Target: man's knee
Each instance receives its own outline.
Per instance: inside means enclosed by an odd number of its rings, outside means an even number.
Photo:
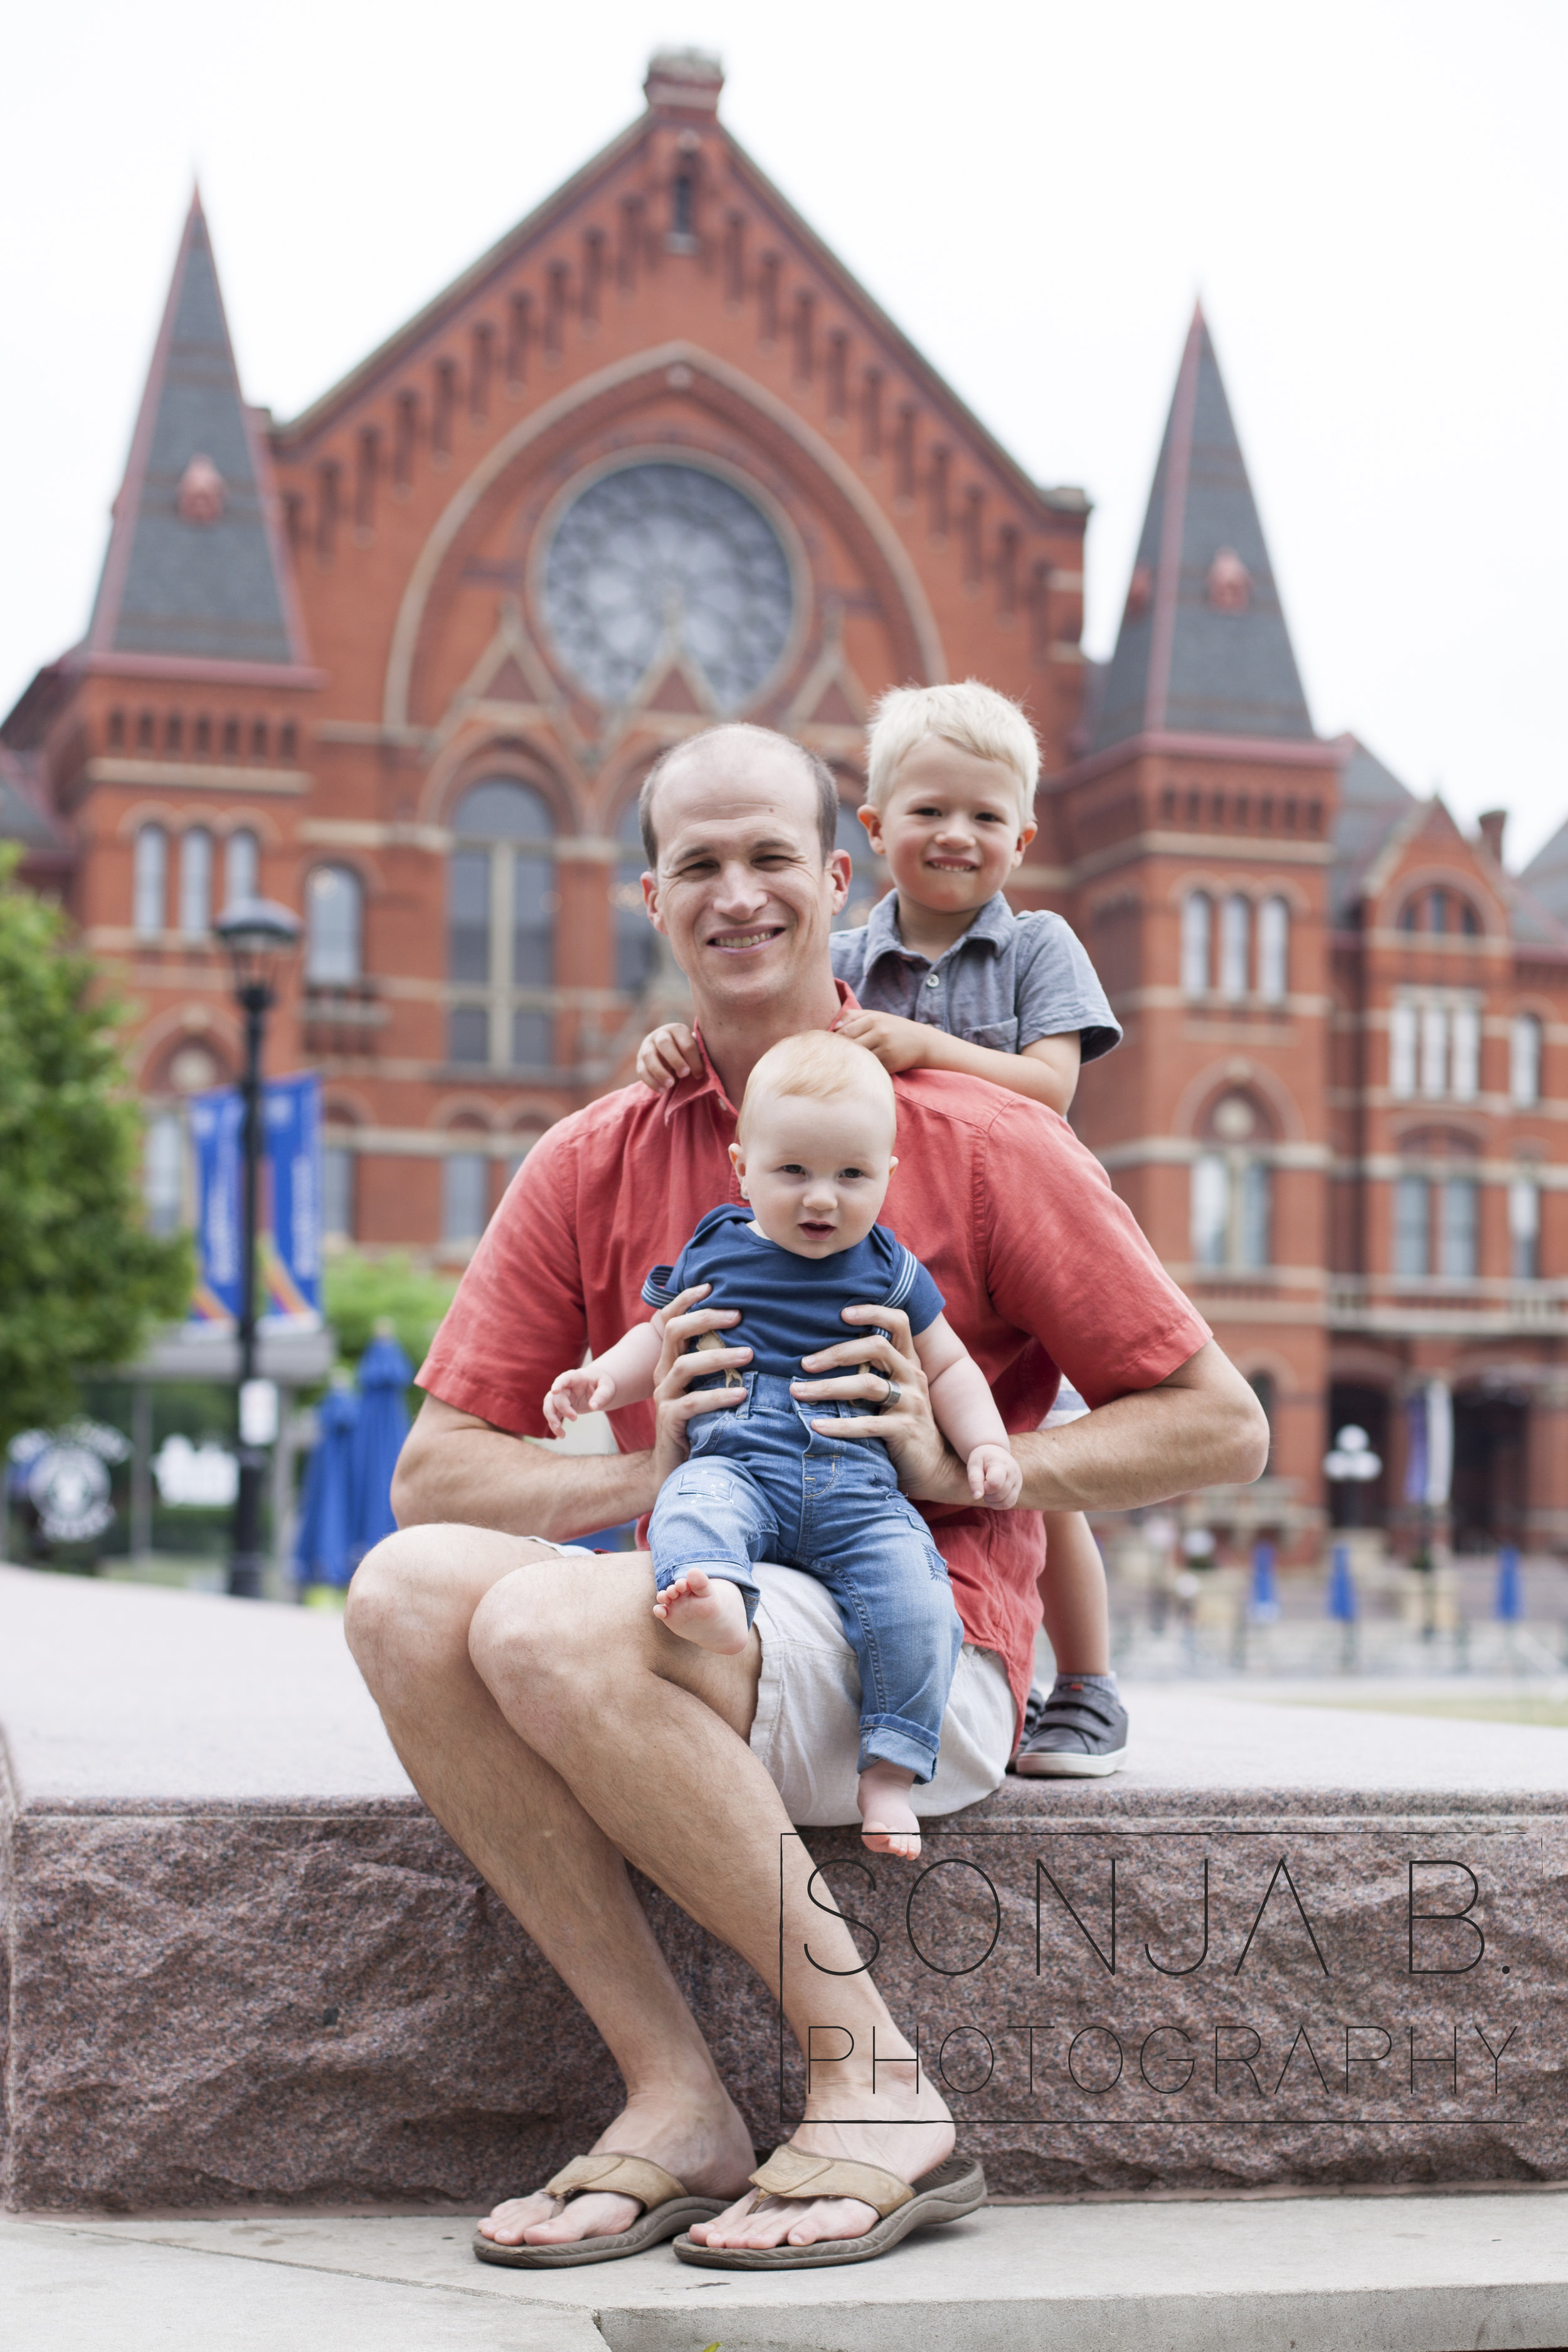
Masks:
[[[455,1647],[460,1655],[474,1610],[486,1590],[518,1566],[526,1552],[517,1540],[485,1530],[437,1524],[410,1528],[389,1536],[369,1552],[355,1571],[346,1601],[345,1633],[352,1654],[370,1681],[373,1664],[406,1654],[433,1661],[444,1649]]]
[[[627,1646],[651,1620],[652,1576],[647,1559],[595,1561],[585,1575],[554,1555],[524,1564],[485,1594],[473,1613],[468,1637],[469,1655],[481,1678],[493,1692],[517,1701],[576,1691],[612,1675],[626,1664]]]

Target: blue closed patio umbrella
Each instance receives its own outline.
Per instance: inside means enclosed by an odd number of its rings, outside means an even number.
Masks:
[[[362,1357],[358,1372],[360,1396],[358,1418],[353,1439],[353,1546],[355,1561],[396,1528],[390,1503],[391,1480],[409,1426],[405,1393],[413,1377],[413,1366],[388,1328],[379,1329]]]
[[[1333,1547],[1331,1570],[1327,1604],[1329,1616],[1348,1626],[1355,1622],[1358,1615],[1358,1600],[1350,1563],[1350,1547],[1340,1543]]]
[[[1253,1549],[1249,1612],[1254,1622],[1267,1623],[1276,1622],[1281,1613],[1275,1571],[1275,1546],[1267,1540],[1258,1540]]]
[[[1524,1616],[1524,1598],[1521,1568],[1521,1556],[1517,1546],[1505,1546],[1500,1552],[1495,1609],[1497,1620],[1506,1623],[1519,1622]]]
[[[353,1443],[360,1409],[358,1398],[347,1384],[331,1387],[316,1409],[318,1437],[306,1469],[300,1524],[294,1549],[294,1563],[299,1582],[346,1588],[357,1556],[354,1550]]]

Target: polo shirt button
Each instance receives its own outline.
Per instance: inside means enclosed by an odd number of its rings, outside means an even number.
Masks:
[[[940,974],[934,970],[929,973],[925,982],[927,988],[933,989],[940,986]]]

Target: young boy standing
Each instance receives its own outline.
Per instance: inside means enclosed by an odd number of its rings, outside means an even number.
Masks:
[[[974,682],[893,691],[881,698],[868,735],[868,796],[858,814],[875,851],[887,860],[895,886],[862,928],[834,936],[833,969],[858,1000],[838,1026],[892,1072],[922,1066],[963,1071],[1067,1113],[1082,1062],[1111,1049],[1121,1034],[1086,952],[1067,922],[1047,911],[1014,916],[1002,891],[1037,831],[1032,813],[1039,767],[1038,743],[1020,709],[994,690]],[[1108,1599],[1100,1551],[1081,1514],[1045,1514],[1047,1561],[1039,1590],[1058,1671],[1051,1692],[1032,1697],[1016,1769],[1035,1777],[1094,1777],[1118,1769],[1127,1756],[1127,1720],[1110,1666]],[[665,1089],[698,1064],[690,1031],[674,1024],[644,1041],[637,1072],[649,1086]],[[1047,1426],[1088,1411],[1075,1391],[1063,1391]]]

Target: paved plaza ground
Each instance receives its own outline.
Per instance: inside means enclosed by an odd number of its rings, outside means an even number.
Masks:
[[[716,2273],[680,2265],[666,2249],[611,2264],[548,2274],[497,2271],[470,2258],[466,2223],[452,2217],[273,2216],[191,2220],[0,2221],[0,2304],[16,2352],[163,2352],[174,2346],[225,2352],[293,2352],[318,2343],[356,2352],[1520,2352],[1568,2340],[1568,2190],[1505,2194],[1115,2202],[993,2208],[967,2221],[918,2234],[877,2263],[779,2277]]]

